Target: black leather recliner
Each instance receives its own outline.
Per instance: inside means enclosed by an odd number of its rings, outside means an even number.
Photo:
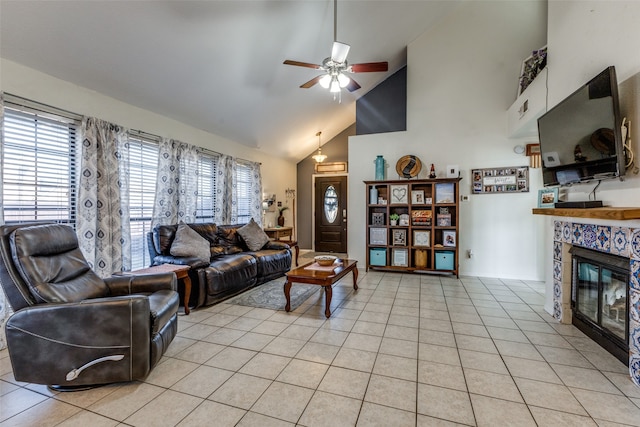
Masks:
[[[14,313],[6,322],[7,344],[15,380],[72,389],[77,387],[143,379],[158,362],[177,333],[177,315],[179,300],[175,275],[165,274],[142,276],[124,275],[101,279],[91,270],[79,248],[75,231],[68,226],[57,224],[24,224],[0,227],[0,281]]]

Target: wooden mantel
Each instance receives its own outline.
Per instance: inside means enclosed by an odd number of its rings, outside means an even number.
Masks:
[[[588,218],[594,219],[617,220],[633,220],[640,219],[640,207],[603,207],[599,208],[587,208],[583,209],[579,208],[533,208],[533,214],[540,215],[545,215],[565,217]]]

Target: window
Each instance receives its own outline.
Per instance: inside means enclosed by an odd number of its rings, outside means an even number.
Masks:
[[[216,182],[218,155],[204,151],[200,153],[198,164],[198,192],[196,200],[196,222],[202,223],[209,222],[215,222],[216,200]]]
[[[251,175],[252,171],[251,167],[238,161],[236,172],[236,180],[237,188],[236,186],[237,216],[237,224],[243,224],[248,223],[251,219],[251,205],[252,201],[251,192]]]
[[[14,223],[37,221],[66,223],[75,227],[76,180],[76,132],[81,118],[72,114],[5,94],[4,112],[3,165],[3,202],[5,223]]]
[[[147,245],[147,234],[151,229],[151,222],[155,198],[159,146],[157,137],[155,137],[138,132],[131,131],[129,135],[129,198],[130,225],[131,237],[131,250],[132,270],[148,267],[151,262]]]

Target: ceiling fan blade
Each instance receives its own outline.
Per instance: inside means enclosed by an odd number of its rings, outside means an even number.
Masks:
[[[367,63],[353,64],[349,67],[349,71],[354,73],[365,72],[384,72],[388,71],[388,62],[373,62],[371,63]]]
[[[354,79],[350,78],[350,81],[346,88],[349,92],[352,92],[361,88],[361,87]]]
[[[323,76],[321,75],[319,76],[317,76],[305,83],[300,86],[300,88],[309,88],[313,86],[319,82],[319,81]]]
[[[282,63],[288,65],[304,67],[316,69],[322,69],[322,66],[315,64],[308,63],[304,62],[290,60],[286,60]]]
[[[334,41],[332,49],[331,60],[337,63],[345,63],[348,53],[350,49],[350,45],[336,41]]]

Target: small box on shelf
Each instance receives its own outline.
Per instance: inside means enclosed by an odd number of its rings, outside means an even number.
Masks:
[[[438,251],[435,255],[435,270],[454,270],[454,251]]]
[[[386,249],[378,248],[371,248],[370,251],[369,264],[375,266],[385,266],[386,264]]]

